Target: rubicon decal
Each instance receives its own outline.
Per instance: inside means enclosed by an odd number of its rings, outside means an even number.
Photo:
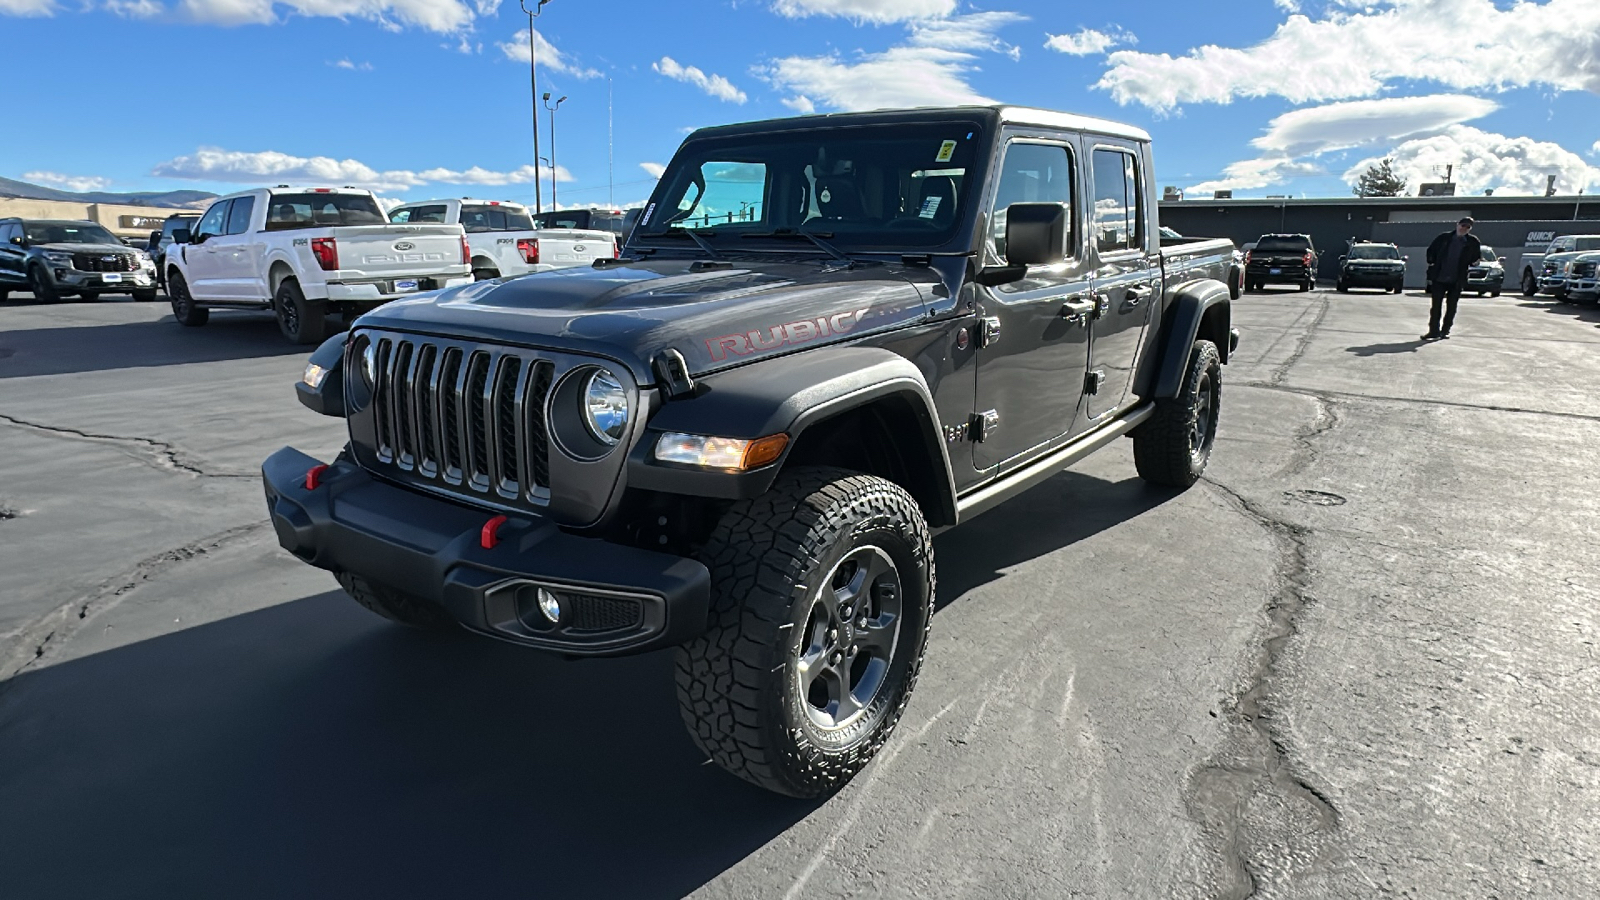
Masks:
[[[738,356],[800,344],[828,336],[846,334],[853,331],[868,311],[864,308],[859,310],[761,328],[744,333],[727,335],[707,340],[706,343],[712,360],[716,362],[725,361],[730,354]]]

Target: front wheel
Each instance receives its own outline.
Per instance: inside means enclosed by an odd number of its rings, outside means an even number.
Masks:
[[[209,309],[197,305],[189,291],[186,281],[181,273],[174,271],[169,274],[167,281],[167,291],[175,319],[184,326],[193,327],[203,326],[209,320]]]
[[[1499,289],[1495,289],[1490,292],[1490,298],[1497,298],[1501,295],[1502,291]]]
[[[157,291],[153,289],[148,290],[137,290],[132,292],[133,299],[137,302],[154,302],[157,298]]]
[[[1299,290],[1302,292],[1307,292],[1312,290],[1314,286],[1314,281],[1310,280],[1306,280],[1299,285]]]
[[[282,334],[289,340],[297,344],[318,344],[326,338],[328,329],[326,310],[319,304],[313,304],[306,300],[297,282],[291,278],[286,278],[279,286],[274,296],[273,305]]]
[[[29,269],[27,275],[28,286],[36,301],[44,303],[55,303],[60,301],[61,297],[55,286],[42,267],[36,265]]]
[[[1341,281],[1336,283],[1336,290],[1340,293],[1348,293],[1350,287],[1345,282]]]
[[[694,741],[709,758],[734,775],[774,792],[804,798],[828,795],[844,785],[871,760],[895,729],[916,682],[931,620],[935,583],[930,532],[915,500],[897,485],[883,479],[830,468],[801,468],[783,473],[765,495],[736,504],[721,518],[701,556],[712,572],[711,622],[706,634],[676,650],[676,681],[681,715]]]
[[[1526,297],[1535,297],[1538,292],[1537,282],[1530,270],[1523,273],[1521,288],[1522,294]]]
[[[1212,341],[1200,340],[1194,344],[1185,378],[1177,398],[1157,399],[1155,414],[1133,433],[1136,469],[1140,477],[1152,483],[1186,488],[1193,485],[1203,473],[1214,444],[1220,409],[1221,365],[1218,350]]]

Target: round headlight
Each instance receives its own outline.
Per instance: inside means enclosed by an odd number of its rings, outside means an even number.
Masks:
[[[609,370],[597,369],[589,376],[583,395],[583,411],[586,424],[592,435],[607,445],[616,445],[625,432],[629,416],[629,404],[627,394],[618,379]]]
[[[375,383],[377,375],[377,350],[376,343],[371,341],[364,341],[365,345],[362,354],[360,370],[365,386],[370,390]]]

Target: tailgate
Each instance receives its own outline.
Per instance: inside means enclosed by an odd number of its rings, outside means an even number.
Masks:
[[[538,232],[540,263],[559,267],[588,265],[598,258],[610,258],[615,256],[616,235],[608,231],[568,229],[543,229]]]
[[[460,273],[464,268],[462,256],[463,229],[457,225],[374,225],[336,227],[328,230],[336,240],[339,260],[339,275],[342,280],[392,278],[396,276],[418,276]]]

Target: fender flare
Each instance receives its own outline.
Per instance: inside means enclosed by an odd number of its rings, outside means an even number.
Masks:
[[[903,436],[913,451],[926,454],[936,470],[932,497],[919,497],[927,506],[930,519],[956,522],[956,495],[949,457],[926,378],[910,360],[884,348],[835,346],[755,363],[701,378],[692,397],[667,401],[651,419],[645,433],[629,456],[627,483],[632,488],[727,499],[749,498],[765,493],[789,459],[789,455],[806,429],[836,416],[878,402],[903,402],[916,419],[916,433]],[[692,469],[656,463],[652,454],[660,434],[668,432],[750,439],[782,433],[792,438],[782,457],[769,466],[743,474]]]
[[[1159,366],[1154,384],[1154,398],[1174,398],[1180,392],[1194,342],[1203,337],[1216,343],[1222,362],[1228,361],[1236,343],[1236,335],[1231,325],[1231,300],[1229,287],[1217,281],[1203,281],[1178,289],[1164,317],[1162,330],[1165,336],[1161,347]]]

